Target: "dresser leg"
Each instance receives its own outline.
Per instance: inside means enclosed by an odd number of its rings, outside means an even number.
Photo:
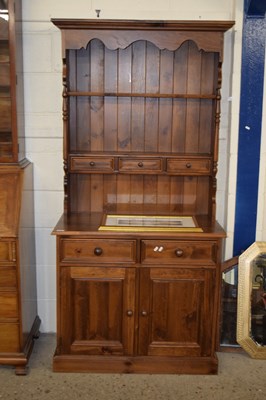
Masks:
[[[23,376],[27,375],[28,371],[28,369],[26,365],[18,365],[20,366],[15,366],[15,374],[18,376]]]

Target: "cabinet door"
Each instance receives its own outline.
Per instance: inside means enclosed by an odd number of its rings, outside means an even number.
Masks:
[[[139,353],[143,355],[178,356],[210,356],[213,350],[214,326],[213,320],[214,312],[215,271],[210,269],[168,268],[142,268],[141,273],[140,285],[139,338]]]
[[[61,354],[113,355],[129,355],[133,353],[133,348],[134,342],[133,337],[134,333],[135,295],[135,268],[91,267],[62,267],[60,272],[61,276],[60,289],[60,308],[59,329],[61,337],[61,343],[60,350]]]

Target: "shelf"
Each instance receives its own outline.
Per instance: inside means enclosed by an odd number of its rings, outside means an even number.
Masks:
[[[148,151],[150,152],[140,151],[94,151],[96,150],[88,151],[83,151],[78,150],[78,151],[69,151],[69,157],[90,157],[94,156],[103,157],[109,156],[118,157],[144,157],[153,158],[154,156],[158,157],[177,158],[188,158],[186,157],[198,159],[203,158],[208,158],[212,157],[212,153],[202,153],[196,152],[198,153],[186,152],[166,152],[164,151],[160,152],[156,152]]]
[[[170,94],[162,93],[141,93],[121,92],[119,93],[115,92],[111,92],[107,93],[107,92],[75,91],[69,91],[68,93],[67,91],[67,96],[77,97],[81,96],[90,97],[129,97],[136,98],[134,97],[149,98],[160,98],[173,99],[177,98],[184,99],[216,99],[217,97],[216,95],[212,94]]]

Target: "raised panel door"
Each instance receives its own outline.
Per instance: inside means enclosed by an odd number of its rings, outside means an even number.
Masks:
[[[135,268],[95,267],[62,267],[60,273],[60,288],[61,314],[59,320],[59,329],[61,337],[61,354],[107,355],[133,355],[134,337],[135,303]]]
[[[212,352],[213,324],[214,282],[215,273],[211,270],[183,268],[185,269],[162,267],[153,267],[151,268],[142,268],[140,281],[139,340],[139,353],[143,355],[160,356],[193,356],[197,357],[202,356],[211,356]]]

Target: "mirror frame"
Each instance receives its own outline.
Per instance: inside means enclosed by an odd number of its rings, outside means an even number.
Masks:
[[[252,282],[252,263],[257,256],[266,252],[266,242],[254,242],[248,249],[239,256],[238,275],[238,289],[237,312],[237,341],[244,350],[253,358],[262,359],[266,359],[266,346],[259,345],[250,337],[251,327],[251,304]]]
[[[241,347],[238,343],[234,344],[230,343],[221,343],[222,332],[223,316],[223,308],[224,310],[223,303],[222,290],[221,288],[221,293],[220,306],[218,322],[218,351],[221,352],[239,352],[244,350]],[[237,275],[238,273],[239,256],[235,256],[221,263],[221,286],[223,283],[223,274],[225,274],[231,271],[235,268],[237,269]],[[237,318],[236,316],[235,323],[237,322]],[[235,333],[236,335],[236,331],[235,329]]]

